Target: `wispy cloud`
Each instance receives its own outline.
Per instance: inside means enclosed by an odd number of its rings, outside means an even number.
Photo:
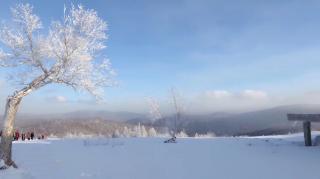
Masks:
[[[196,113],[205,113],[217,111],[245,111],[252,110],[264,107],[270,105],[271,100],[267,92],[260,90],[256,90],[249,89],[237,92],[233,92],[225,90],[209,90],[201,93],[189,98],[189,103],[188,107],[190,108],[188,111]]]
[[[268,99],[268,96],[266,92],[258,90],[244,90],[244,91],[240,93],[241,94],[239,95],[245,99],[261,100],[265,100]]]
[[[60,103],[64,103],[68,102],[67,98],[65,96],[57,95],[59,96],[55,96],[47,97],[47,100],[51,102]]]

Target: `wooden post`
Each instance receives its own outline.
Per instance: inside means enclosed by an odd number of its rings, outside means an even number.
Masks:
[[[309,121],[305,121],[303,122],[304,136],[305,142],[305,146],[312,146],[311,131],[311,122]]]

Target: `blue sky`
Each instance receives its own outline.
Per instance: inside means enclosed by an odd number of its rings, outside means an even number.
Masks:
[[[168,104],[168,91],[173,85],[185,100],[186,105],[191,111],[208,112],[219,110],[250,110],[257,106],[266,107],[284,104],[299,103],[315,103],[315,99],[320,98],[320,1],[262,1],[242,0],[238,1],[192,0],[165,0],[161,1],[153,0],[91,0],[89,1],[72,1],[75,4],[82,4],[87,8],[95,9],[101,17],[107,21],[109,26],[107,48],[103,54],[109,57],[118,74],[119,86],[106,89],[106,104],[94,104],[88,95],[75,93],[70,89],[53,85],[40,90],[30,96],[23,102],[22,111],[27,112],[53,112],[61,112],[82,109],[96,109],[147,112],[148,108],[145,98],[150,96],[160,101],[162,108],[170,108]],[[48,26],[51,21],[62,17],[64,4],[70,7],[71,1],[57,0],[53,1],[35,1],[20,1],[32,4],[36,13],[40,16],[44,26]],[[12,0],[0,0],[0,20],[7,20],[10,16],[10,7],[19,2]],[[3,107],[5,97],[10,93],[11,88],[3,77],[1,97]]]

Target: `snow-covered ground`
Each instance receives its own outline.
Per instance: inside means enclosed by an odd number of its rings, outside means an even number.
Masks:
[[[178,143],[174,144],[164,144],[162,138],[131,138],[109,139],[79,139],[49,140],[34,142],[16,142],[14,145],[14,157],[16,162],[20,167],[18,170],[12,169],[0,171],[0,179],[24,178],[29,179],[76,179],[87,178],[110,179],[223,179],[300,179],[304,178],[313,179],[320,179],[318,172],[320,164],[320,147],[304,147],[302,134],[298,135],[269,137],[220,137],[208,139],[192,138],[188,138],[178,139]]]

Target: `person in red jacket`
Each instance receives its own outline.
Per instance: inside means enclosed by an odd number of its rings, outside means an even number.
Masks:
[[[15,135],[15,140],[19,140],[20,136],[20,134],[18,130],[16,130]]]

